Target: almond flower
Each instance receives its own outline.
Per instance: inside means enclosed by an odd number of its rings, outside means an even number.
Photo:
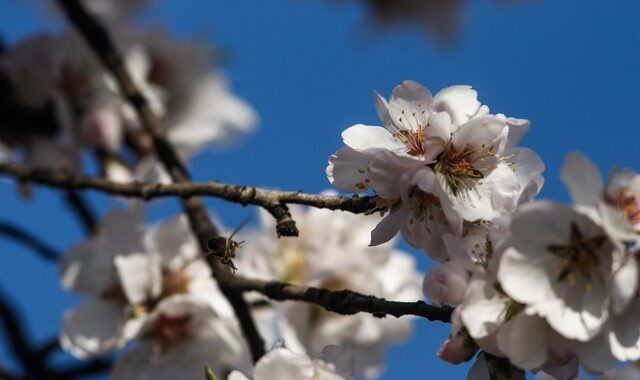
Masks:
[[[561,171],[561,176],[573,199],[577,204],[588,205],[595,205],[603,203],[618,211],[636,233],[640,232],[640,174],[629,168],[621,169],[613,168],[610,173],[607,182],[603,182],[599,170],[592,161],[582,154],[577,152],[570,152],[567,157]]]
[[[372,233],[371,243],[375,245],[387,241],[400,230],[409,244],[424,249],[435,258],[444,257],[442,235],[448,232],[461,235],[463,222],[488,221],[513,211],[522,198],[530,199],[541,188],[543,164],[534,152],[515,146],[529,127],[528,121],[489,114],[489,109],[478,102],[476,92],[469,86],[451,86],[434,95],[416,82],[406,81],[395,88],[389,102],[375,93],[376,108],[384,127],[356,125],[344,131],[342,135],[345,145],[330,157],[327,173],[330,182],[343,191],[360,192],[369,188],[382,199],[380,209],[389,213]]]
[[[60,338],[62,348],[79,358],[98,356],[122,347],[129,341],[139,336],[157,308],[161,308],[162,304],[177,296],[207,305],[221,318],[232,318],[233,313],[211,276],[210,269],[199,257],[199,248],[189,229],[185,217],[177,217],[166,222],[153,229],[148,229],[143,222],[141,208],[110,212],[105,218],[98,234],[87,241],[73,247],[62,262],[62,282],[65,289],[89,295],[89,300],[65,313]]]
[[[151,138],[145,134],[133,108],[121,95],[115,80],[102,66],[83,40],[75,31],[67,30],[57,34],[38,34],[24,40],[9,48],[0,58],[0,81],[14,93],[15,104],[9,108],[21,107],[26,110],[18,116],[39,115],[17,121],[29,128],[8,124],[0,129],[0,141],[23,154],[24,161],[32,166],[51,167],[63,167],[72,170],[81,169],[81,151],[88,149],[97,154],[101,170],[107,175],[111,172],[107,166],[114,158],[133,157],[138,169],[130,168],[141,179],[162,179],[160,168],[150,154],[153,150]],[[124,62],[134,82],[167,129],[167,136],[185,160],[206,147],[246,134],[254,129],[257,119],[255,111],[243,100],[232,93],[228,79],[218,70],[213,70],[214,57],[209,46],[191,41],[180,41],[161,31],[140,32],[131,28],[123,21],[109,18],[106,24],[123,55]],[[118,7],[140,1],[91,1],[95,6]],[[119,175],[120,180],[130,177]]]
[[[625,256],[623,245],[611,237],[597,221],[569,206],[547,201],[524,205],[513,217],[510,229],[510,244],[501,257],[498,272],[498,279],[506,294],[518,302],[527,305],[527,310],[546,319],[552,328],[566,338],[581,341],[591,340],[600,332],[609,316],[609,307],[612,296],[624,291],[622,285],[611,281],[612,273],[620,266]]]
[[[204,378],[202,369],[209,365],[216,374],[227,374],[234,370],[248,371],[250,367],[250,360],[239,329],[234,320],[227,318],[222,318],[206,303],[185,295],[176,295],[162,302],[150,315],[141,328],[141,338],[138,344],[119,358],[114,365],[111,375],[112,380],[170,380],[179,378],[190,379]]]
[[[300,231],[300,236],[296,238],[277,238],[271,217],[267,214],[262,220],[264,225],[261,229],[245,234],[242,239],[247,240],[238,256],[238,271],[246,276],[289,282],[296,284],[339,290],[348,289],[397,301],[417,301],[420,297],[420,274],[416,271],[414,259],[406,253],[396,249],[390,243],[368,248],[369,234],[378,219],[345,212],[291,207],[291,211]],[[354,351],[357,374],[370,377],[376,374],[382,364],[385,345],[406,338],[411,328],[411,319],[377,318],[364,312],[347,317],[329,312],[317,306],[303,303],[273,304],[277,317],[275,323],[278,335],[286,341],[289,348],[295,352],[319,352],[324,346],[336,344]]]
[[[323,354],[318,358],[313,358],[303,354],[297,354],[283,347],[277,347],[265,355],[256,363],[251,379],[256,380],[287,379],[312,380],[343,380],[354,379],[353,370],[348,364],[343,363],[345,355],[342,350],[338,350],[340,354],[343,358],[337,357],[333,351],[340,347],[327,347],[323,350]],[[238,371],[234,371],[228,376],[228,380],[250,380],[244,374]]]

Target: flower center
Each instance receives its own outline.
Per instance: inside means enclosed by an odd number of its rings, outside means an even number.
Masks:
[[[303,253],[303,249],[297,242],[295,243],[284,247],[276,254],[276,264],[282,269],[278,272],[282,273],[279,280],[286,282],[298,283],[301,281],[302,273],[305,263],[305,258]]]
[[[418,126],[418,128],[414,130],[412,129],[405,129],[397,131],[394,135],[395,138],[401,142],[406,145],[407,153],[412,156],[418,157],[422,157],[426,154],[425,131],[425,126]]]
[[[633,195],[624,189],[620,191],[618,198],[612,199],[607,199],[607,202],[620,211],[625,217],[629,223],[634,225],[640,223],[640,201]]]
[[[600,235],[590,238],[585,237],[574,222],[572,222],[570,236],[568,245],[554,244],[547,246],[547,250],[556,256],[562,259],[563,263],[556,276],[557,282],[567,280],[571,287],[575,284],[577,275],[581,276],[587,283],[587,290],[591,289],[593,280],[592,271],[598,266],[599,262],[598,252],[607,239],[604,235]]]
[[[189,289],[190,282],[190,278],[184,269],[180,269],[176,270],[165,270],[163,278],[161,297],[162,298],[177,294],[183,294],[188,293]]]
[[[434,213],[441,211],[442,207],[439,198],[433,194],[424,192],[415,185],[410,192],[410,207],[413,212],[413,216],[408,223],[413,224],[415,220],[417,220],[422,222],[426,220],[432,221],[437,217]],[[446,224],[446,219],[443,219],[444,223]]]
[[[484,178],[484,174],[472,165],[470,157],[474,152],[473,147],[467,147],[459,152],[451,147],[445,151],[445,152],[435,166],[435,170],[443,176],[447,185],[452,191],[455,197],[461,189],[468,190],[475,186],[478,181]]]
[[[191,335],[188,328],[192,317],[190,315],[176,316],[169,316],[163,315],[156,321],[150,333],[162,349],[170,345],[183,340],[189,339]]]

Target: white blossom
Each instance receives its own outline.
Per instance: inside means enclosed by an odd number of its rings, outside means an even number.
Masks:
[[[573,199],[578,204],[594,206],[600,203],[605,203],[620,213],[636,232],[640,232],[640,174],[629,168],[621,169],[613,168],[610,173],[607,182],[603,182],[599,170],[592,161],[582,154],[577,152],[570,152],[567,157],[561,171],[561,176]]]
[[[224,374],[236,370],[249,371],[250,361],[237,325],[230,319],[220,317],[208,304],[184,295],[175,295],[162,302],[152,313],[141,328],[144,337],[135,348],[127,352],[117,360],[112,371],[111,378],[115,380],[127,380],[131,379],[146,380],[166,380],[179,378],[192,379],[204,378],[204,368],[209,365],[215,373]]]
[[[198,246],[191,234],[185,217],[176,217],[150,230],[143,223],[141,209],[133,208],[128,210],[110,212],[106,217],[98,235],[73,247],[62,263],[62,276],[63,286],[70,290],[91,295],[89,301],[65,313],[60,339],[63,348],[79,358],[94,356],[119,348],[140,334],[141,330],[156,308],[161,308],[165,300],[180,294],[195,302],[205,304],[223,318],[232,318],[233,312],[212,278],[210,269],[202,260],[198,260],[199,251]]]
[[[264,228],[242,236],[246,242],[237,256],[239,272],[246,276],[280,280],[297,284],[339,290],[348,289],[397,301],[414,301],[420,298],[420,276],[416,271],[414,261],[409,255],[386,244],[376,247],[367,247],[370,230],[379,219],[372,216],[353,215],[345,212],[291,207],[291,211],[300,231],[300,236],[296,238],[277,238],[271,216],[266,215],[263,219]],[[317,306],[301,303],[286,303],[274,306],[280,315],[277,324],[281,335],[294,352],[317,352],[327,345],[339,345],[353,350],[356,358],[356,367],[359,373],[375,374],[382,363],[382,353],[385,344],[403,339],[410,332],[410,319],[376,318],[364,312],[347,317],[331,313]]]
[[[586,215],[562,204],[545,201],[522,206],[512,219],[510,245],[502,255],[498,272],[498,279],[505,292],[516,301],[527,305],[528,310],[546,319],[552,328],[567,338],[586,342],[597,335],[609,316],[608,307],[611,295],[618,292],[618,287],[610,281],[611,274],[624,256],[623,248],[620,243],[613,241],[604,229]]]
[[[376,93],[376,108],[384,127],[356,125],[344,131],[342,135],[345,145],[330,157],[327,173],[330,182],[343,191],[360,192],[369,188],[387,202],[384,209],[389,210],[389,214],[372,234],[372,245],[388,241],[399,229],[409,244],[424,249],[439,260],[443,255],[442,234],[449,232],[459,235],[464,221],[490,220],[512,211],[522,199],[530,200],[542,186],[541,173],[544,167],[538,156],[532,151],[514,147],[529,127],[528,121],[489,114],[489,109],[477,102],[477,93],[469,86],[454,86],[444,89],[434,96],[417,82],[405,81],[395,88],[389,102]]]
[[[290,379],[309,380],[346,380],[354,378],[352,369],[331,361],[333,355],[327,355],[327,349],[331,349],[334,347],[328,347],[323,350],[323,355],[319,358],[312,358],[305,354],[298,354],[291,351],[286,348],[278,347],[269,352],[260,359],[256,364],[253,373],[252,380]],[[229,375],[228,380],[250,380],[245,375],[238,371],[234,371]]]

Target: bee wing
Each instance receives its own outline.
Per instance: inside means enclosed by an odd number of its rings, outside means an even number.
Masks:
[[[229,239],[230,239],[236,235],[239,231],[251,221],[253,217],[252,216],[248,216],[241,224],[237,226],[229,237]]]

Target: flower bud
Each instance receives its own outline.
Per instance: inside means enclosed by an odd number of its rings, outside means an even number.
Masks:
[[[459,265],[451,261],[439,264],[430,268],[425,277],[423,283],[423,293],[436,304],[440,305],[444,304],[453,305],[459,304],[462,300],[470,280],[469,273]]]

